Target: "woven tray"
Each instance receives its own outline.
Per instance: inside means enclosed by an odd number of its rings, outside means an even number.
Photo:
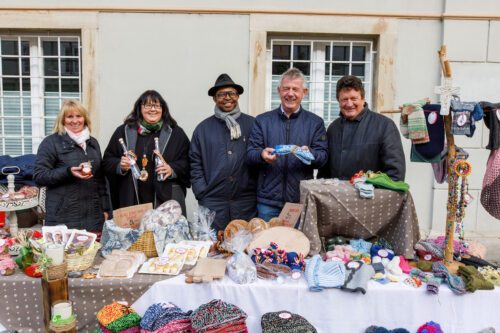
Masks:
[[[142,252],[149,258],[158,257],[158,254],[156,249],[153,231],[145,231],[139,238],[129,249],[129,251],[138,251]]]
[[[101,247],[101,243],[95,242],[93,248],[89,250],[82,255],[76,253],[72,254],[66,254],[67,271],[70,272],[83,271],[91,267],[93,263],[95,257],[98,251]]]

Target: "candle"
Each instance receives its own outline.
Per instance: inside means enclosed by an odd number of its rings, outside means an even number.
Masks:
[[[47,244],[45,248],[45,252],[46,256],[52,259],[52,265],[60,265],[63,263],[64,259],[64,246],[61,244]]]
[[[61,301],[53,303],[52,308],[52,318],[58,317],[58,319],[63,320],[70,318],[72,315],[72,302],[70,301]]]

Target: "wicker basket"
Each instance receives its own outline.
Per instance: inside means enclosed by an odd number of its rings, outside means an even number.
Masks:
[[[139,251],[144,253],[148,258],[157,257],[158,257],[158,254],[156,249],[153,231],[145,231],[139,238],[129,249],[129,251]]]
[[[88,250],[82,255],[76,253],[72,254],[66,254],[67,271],[70,272],[83,271],[91,267],[93,263],[95,257],[97,253],[101,246],[101,244],[95,241],[93,248]]]
[[[67,270],[67,264],[65,261],[63,264],[50,266],[43,272],[43,276],[45,280],[50,281],[61,279],[65,277]]]

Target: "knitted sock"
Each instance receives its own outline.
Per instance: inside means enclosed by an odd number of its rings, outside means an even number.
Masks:
[[[427,100],[420,100],[413,103],[405,103],[403,106],[402,115],[406,117],[399,122],[403,122],[407,121],[405,131],[407,130],[409,136],[405,136],[413,141],[416,140],[420,143],[425,143],[429,142],[429,136],[427,128],[426,119],[424,112],[422,107],[427,104]]]
[[[364,253],[370,253],[370,250],[373,244],[362,239],[358,239],[356,240],[350,240],[350,242],[349,242],[354,251]]]
[[[494,289],[494,285],[490,282],[484,279],[484,278],[477,270],[474,266],[460,266],[458,270],[458,274],[463,277],[466,287],[467,291],[473,292],[477,290],[490,290]]]
[[[402,275],[403,273],[403,272],[400,267],[400,257],[398,256],[394,256],[392,260],[387,264],[386,269],[391,273],[395,275]]]
[[[427,291],[433,294],[438,294],[439,292],[439,287],[441,283],[441,279],[437,278],[433,278],[427,281]]]
[[[406,192],[409,190],[409,185],[403,181],[395,181],[390,178],[387,174],[379,172],[370,174],[366,182],[380,188],[384,188],[397,191]]]
[[[427,272],[425,272],[417,268],[413,268],[410,272],[410,274],[409,275],[413,277],[414,276],[420,278],[423,282],[427,282],[431,280],[435,276],[431,273]]]
[[[399,266],[401,269],[403,273],[407,274],[411,271],[412,267],[409,264],[408,260],[402,256],[400,256],[400,262]]]
[[[383,327],[377,326],[372,325],[365,330],[365,333],[409,333],[409,331],[403,328],[397,328],[393,330],[389,330]]]
[[[431,265],[435,276],[444,278],[447,283],[449,287],[454,293],[458,294],[462,294],[466,293],[465,285],[463,280],[458,276],[450,273],[446,267],[442,262],[435,262]]]

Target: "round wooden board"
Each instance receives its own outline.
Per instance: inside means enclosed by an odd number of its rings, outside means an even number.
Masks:
[[[253,249],[258,248],[267,249],[272,241],[278,244],[278,248],[283,249],[288,252],[293,252],[302,253],[305,257],[309,253],[310,247],[310,240],[300,231],[290,227],[278,226],[259,232],[250,243],[247,248],[247,253],[253,253]]]

